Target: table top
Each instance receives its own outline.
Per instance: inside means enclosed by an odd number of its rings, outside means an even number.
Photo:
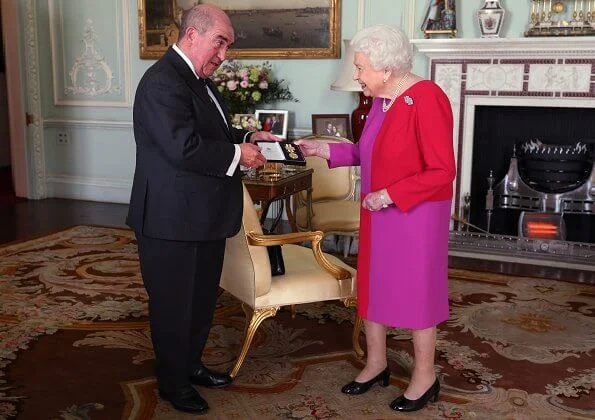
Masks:
[[[314,170],[311,168],[292,166],[283,166],[280,171],[263,169],[255,172],[248,172],[242,179],[245,184],[251,185],[274,186],[295,181],[295,180],[312,174]]]

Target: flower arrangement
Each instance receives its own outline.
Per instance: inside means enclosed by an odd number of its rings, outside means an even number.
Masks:
[[[252,131],[257,131],[262,129],[262,126],[260,122],[255,116],[254,114],[234,114],[231,121],[233,127],[247,130]]]
[[[261,105],[270,103],[281,100],[288,101],[297,101],[292,94],[283,79],[275,79],[270,63],[266,62],[261,65],[244,65],[239,62],[233,61],[229,61],[221,66],[214,74],[212,78],[222,96],[232,115],[253,112],[257,105]]]

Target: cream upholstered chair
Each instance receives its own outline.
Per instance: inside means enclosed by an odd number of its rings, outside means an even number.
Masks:
[[[231,373],[232,377],[236,376],[245,358],[257,328],[266,318],[274,316],[282,306],[332,300],[340,300],[348,307],[356,305],[355,293],[356,289],[355,270],[331,255],[321,253],[320,244],[323,237],[322,232],[300,232],[276,235],[263,235],[261,225],[249,193],[244,186],[244,208],[242,226],[238,234],[227,240],[224,263],[220,286],[241,301],[247,319],[244,342],[236,363]],[[282,249],[286,274],[272,277],[266,246],[283,244]],[[353,334],[353,344],[356,354],[361,357],[363,353],[358,340],[362,320],[356,316]],[[293,244],[311,240],[313,249]]]
[[[350,244],[350,238],[359,236],[360,200],[354,198],[356,182],[358,178],[355,171],[356,167],[341,167],[329,169],[326,160],[318,157],[307,157],[307,167],[315,169],[312,176],[312,205],[308,213],[307,197],[304,192],[299,193],[294,201],[294,213],[298,231],[318,230],[323,231],[325,235],[334,234],[346,236],[344,251],[344,256],[348,255]],[[352,143],[347,139],[338,137],[322,136],[308,136],[302,138],[332,143]]]

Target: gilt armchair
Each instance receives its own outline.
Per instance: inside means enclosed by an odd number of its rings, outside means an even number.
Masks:
[[[244,188],[244,208],[242,226],[238,234],[227,240],[224,263],[220,285],[223,289],[241,301],[246,318],[245,338],[236,363],[229,375],[235,377],[244,361],[256,331],[260,324],[266,319],[275,315],[281,307],[321,301],[340,300],[348,308],[356,305],[356,281],[355,270],[342,262],[337,258],[322,252],[320,246],[323,236],[322,232],[300,232],[276,235],[263,235],[259,219],[248,191]],[[285,274],[272,277],[266,245],[281,245],[285,264]],[[354,350],[359,357],[364,356],[358,340],[362,324],[361,319],[356,315],[352,339]],[[295,244],[305,241],[311,241],[312,249]]]
[[[356,184],[358,177],[356,173],[356,167],[341,167],[330,169],[326,160],[318,157],[307,157],[307,168],[313,168],[311,209],[308,213],[308,201],[305,192],[298,193],[294,202],[294,213],[298,231],[305,231],[318,230],[324,232],[324,236],[332,234],[345,236],[344,250],[343,254],[346,258],[349,252],[351,238],[359,237],[360,211],[360,199],[354,197]],[[302,137],[305,139],[331,143],[352,143],[347,139],[338,137],[322,136],[315,136]]]

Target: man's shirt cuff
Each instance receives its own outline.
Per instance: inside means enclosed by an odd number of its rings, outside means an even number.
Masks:
[[[241,150],[239,145],[235,144],[234,143],[235,151],[234,157],[226,173],[227,176],[233,176],[238,165],[240,160],[241,154]]]
[[[249,142],[250,141],[250,137],[251,137],[253,133],[252,131],[249,131],[245,133],[243,139],[244,144],[245,142]]]

